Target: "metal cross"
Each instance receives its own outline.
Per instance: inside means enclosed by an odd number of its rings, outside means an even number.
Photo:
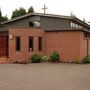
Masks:
[[[42,8],[44,11],[44,15],[46,13],[46,9],[48,9],[44,3],[44,8]]]

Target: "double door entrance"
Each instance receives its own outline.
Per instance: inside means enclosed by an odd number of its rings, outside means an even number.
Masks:
[[[0,57],[5,57],[3,56],[7,57],[8,55],[8,36],[4,35],[0,35]]]

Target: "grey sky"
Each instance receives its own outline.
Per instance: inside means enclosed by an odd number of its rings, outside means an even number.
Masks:
[[[30,6],[33,6],[35,10],[35,12],[38,12],[43,13],[43,10],[41,8],[43,7],[44,3],[45,3],[48,8],[47,13],[52,14],[68,15],[70,15],[70,12],[74,12],[72,13],[75,14],[78,18],[82,19],[84,18],[88,21],[90,21],[90,10],[89,12],[90,6],[90,0],[0,0],[0,5],[3,15],[6,15],[10,18],[12,11],[16,9],[16,8],[23,7],[27,10]]]

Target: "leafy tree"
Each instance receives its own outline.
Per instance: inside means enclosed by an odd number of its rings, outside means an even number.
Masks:
[[[7,16],[3,16],[2,19],[2,21],[4,21],[8,20],[8,17]]]
[[[18,16],[17,13],[18,15],[18,10],[17,9],[13,11],[12,14],[11,18],[14,18]]]
[[[0,9],[0,19],[2,17],[2,13]]]
[[[2,20],[2,13],[0,9],[0,23]]]
[[[20,8],[13,11],[12,14],[11,19],[24,15],[27,13],[31,13],[35,11],[34,10],[32,6],[28,9],[28,12],[26,12],[26,10],[24,8],[20,7]]]
[[[34,11],[34,10],[32,6],[28,9],[28,13],[33,13]]]
[[[12,19],[26,14],[26,10],[25,9],[20,7],[19,10],[17,9],[12,12],[12,16],[11,17]]]
[[[6,16],[2,16],[2,13],[0,9],[0,22],[2,22],[8,20],[8,17]]]
[[[19,11],[19,15],[22,16],[20,15],[25,15],[26,14],[26,10],[24,8],[20,8]]]

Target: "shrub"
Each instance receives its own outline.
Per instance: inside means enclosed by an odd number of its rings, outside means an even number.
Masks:
[[[31,59],[31,63],[40,63],[41,61],[41,56],[37,54],[33,54],[35,55],[32,55]]]
[[[74,63],[79,64],[81,63],[81,59],[80,58],[76,58],[74,61]]]
[[[80,64],[81,63],[79,59],[75,60],[76,65],[77,64]]]
[[[87,56],[83,58],[83,63],[90,63],[90,56]]]
[[[47,56],[42,56],[41,60],[42,58],[42,62],[48,62],[49,61],[49,57]]]
[[[55,52],[55,51],[51,54],[50,58],[52,63],[53,62],[58,62],[59,60],[59,56],[58,52]]]

